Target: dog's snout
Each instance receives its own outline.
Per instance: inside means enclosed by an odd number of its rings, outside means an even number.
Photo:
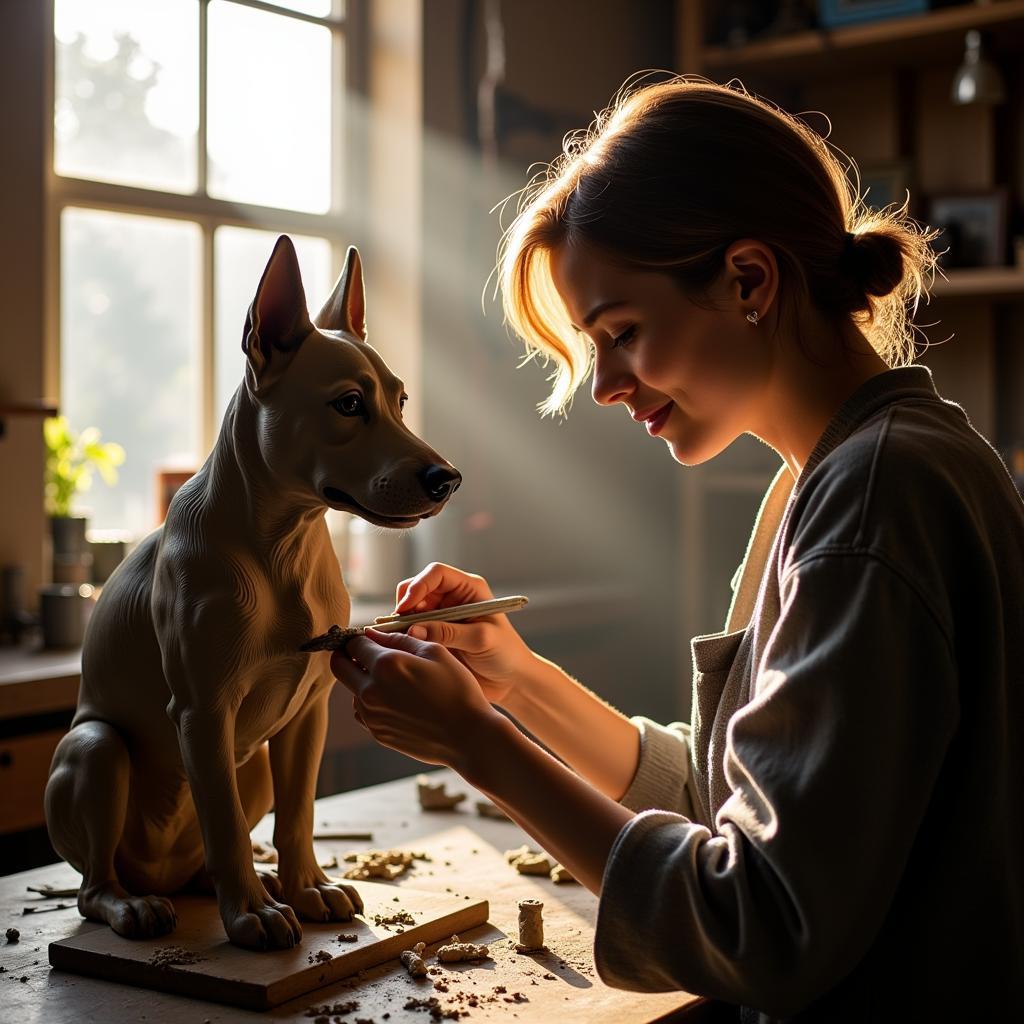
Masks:
[[[462,479],[461,474],[449,466],[435,464],[429,466],[421,472],[420,478],[427,493],[432,500],[439,502],[451,496],[459,486]]]

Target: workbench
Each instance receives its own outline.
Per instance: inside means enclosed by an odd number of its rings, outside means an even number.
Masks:
[[[419,809],[414,778],[401,779],[316,801],[316,832],[371,832],[371,842],[316,840],[320,860],[356,850],[395,848],[425,851],[430,857],[390,884],[490,900],[490,921],[463,934],[465,940],[490,945],[492,960],[476,964],[452,964],[425,979],[411,979],[396,960],[261,1013],[56,971],[48,965],[48,943],[83,929],[106,927],[80,919],[73,899],[38,901],[27,885],[76,886],[80,877],[64,862],[0,878],[0,930],[15,926],[22,934],[17,944],[0,944],[0,1004],[5,1022],[65,1024],[155,1021],[221,1024],[258,1021],[312,1021],[317,1008],[357,1000],[359,1010],[327,1019],[395,1024],[429,1024],[431,1014],[404,1006],[411,997],[438,997],[442,1007],[466,1005],[465,996],[476,995],[477,1002],[462,1019],[468,1022],[514,1021],[518,1024],[620,1024],[624,1022],[705,1021],[715,1009],[707,1001],[683,992],[642,994],[610,989],[598,979],[591,949],[598,900],[583,887],[519,874],[507,863],[503,852],[533,841],[512,822],[479,817],[474,808],[481,796],[448,771],[431,775],[447,782],[449,791],[468,794],[457,810],[428,812]],[[517,903],[526,897],[543,900],[546,953],[516,954]],[[271,814],[254,829],[253,838],[269,844],[274,829]],[[66,909],[23,915],[24,906],[52,906],[66,902]]]

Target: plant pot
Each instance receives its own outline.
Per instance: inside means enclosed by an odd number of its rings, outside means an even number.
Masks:
[[[50,516],[51,535],[54,556],[62,558],[78,558],[85,554],[87,550],[85,537],[87,521],[86,517],[78,517]]]

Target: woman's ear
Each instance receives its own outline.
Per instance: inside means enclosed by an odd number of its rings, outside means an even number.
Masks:
[[[775,255],[767,245],[754,239],[741,239],[731,244],[725,253],[725,268],[729,297],[734,300],[739,311],[745,314],[756,312],[759,319],[764,319],[775,300],[778,289],[778,265],[775,260]]]

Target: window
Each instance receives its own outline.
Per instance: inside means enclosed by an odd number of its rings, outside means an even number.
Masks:
[[[359,148],[351,140],[343,103],[353,77],[345,69],[353,1],[315,0],[54,0],[54,95],[52,200],[58,240],[53,276],[59,283],[60,405],[75,431],[94,426],[128,453],[115,489],[97,483],[85,497],[92,528],[122,530],[138,538],[158,524],[158,474],[165,470],[196,469],[210,450],[228,402],[242,378],[241,333],[247,308],[278,233],[289,233],[296,245],[312,315],[325,299],[352,233],[345,192]]]

